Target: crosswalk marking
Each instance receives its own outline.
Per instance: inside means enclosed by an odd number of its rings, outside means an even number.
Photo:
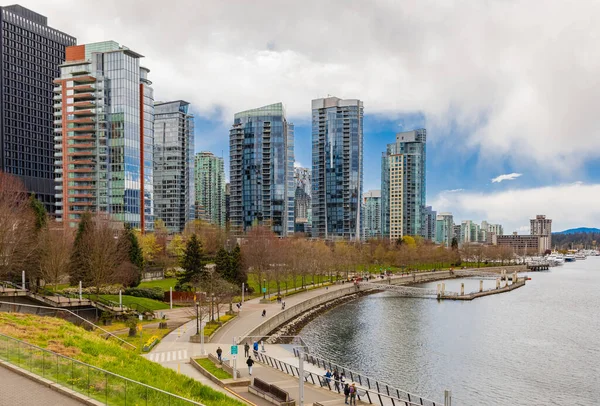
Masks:
[[[158,353],[154,353],[148,354],[146,356],[148,360],[159,363],[169,362],[173,361],[186,360],[188,359],[188,351],[184,349],[185,350],[177,350]]]

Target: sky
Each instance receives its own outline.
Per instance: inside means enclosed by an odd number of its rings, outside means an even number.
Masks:
[[[235,112],[283,101],[289,120],[295,123],[297,165],[310,165],[310,100],[331,95],[364,101],[364,190],[380,189],[380,158],[386,144],[394,141],[396,132],[427,128],[427,203],[439,212],[452,211],[456,222],[468,219],[503,224],[505,232],[528,232],[529,218],[546,213],[556,231],[579,226],[600,227],[600,122],[596,115],[600,100],[600,2],[551,0],[542,2],[504,0],[466,1],[438,0],[329,0],[278,1],[252,0],[103,1],[23,0],[20,4],[48,17],[49,25],[77,37],[79,43],[114,40],[144,55],[143,65],[149,68],[156,100],[188,100],[195,116],[196,151],[208,150],[225,157],[228,166],[228,132]]]

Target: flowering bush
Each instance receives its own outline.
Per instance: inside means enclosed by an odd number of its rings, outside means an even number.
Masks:
[[[119,291],[123,289],[122,285],[108,285],[106,286],[102,286],[99,290],[99,294],[103,295],[107,294],[112,295],[118,295]],[[75,295],[79,294],[79,287],[71,287],[63,290],[63,293],[69,295]],[[97,294],[97,287],[87,287],[82,289],[82,294],[86,295],[89,294]]]

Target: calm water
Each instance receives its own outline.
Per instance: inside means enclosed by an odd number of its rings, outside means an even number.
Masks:
[[[316,354],[400,388],[442,402],[444,389],[452,389],[454,405],[600,405],[600,257],[591,257],[586,260],[569,263],[546,272],[530,273],[532,280],[524,287],[512,292],[481,298],[468,302],[402,298],[390,293],[375,294],[339,306],[308,324],[301,333]],[[479,281],[464,280],[466,292],[478,290]],[[459,292],[461,280],[446,281],[446,289]],[[486,286],[493,286],[495,281],[486,281]],[[436,283],[422,285],[435,288]]]

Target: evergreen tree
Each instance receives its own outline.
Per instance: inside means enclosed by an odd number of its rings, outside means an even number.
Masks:
[[[35,230],[40,231],[47,223],[48,218],[47,216],[47,212],[43,204],[36,198],[34,194],[31,194],[29,200],[29,204],[35,215]]]
[[[73,250],[71,256],[69,270],[70,284],[73,286],[78,285],[79,281],[84,281],[90,273],[89,264],[89,250],[86,243],[86,236],[93,231],[93,224],[91,212],[86,211],[81,218],[73,246]]]
[[[142,250],[139,244],[137,237],[133,231],[129,223],[126,223],[122,234],[119,240],[127,247],[123,248],[128,252],[128,257],[130,262],[134,265],[135,269],[135,277],[131,283],[132,287],[138,286],[141,282],[142,277],[143,257]]]
[[[458,249],[458,241],[456,237],[453,237],[452,240],[451,244],[451,248],[452,250],[457,251]]]
[[[189,283],[193,281],[197,281],[199,282],[206,278],[206,270],[204,267],[204,258],[202,244],[195,234],[193,234],[187,243],[182,261],[182,267],[184,272],[179,279],[179,284]]]
[[[225,280],[233,283],[234,281],[232,278],[231,270],[231,266],[230,255],[225,248],[221,247],[217,253],[215,257],[215,261],[216,269],[217,273]]]
[[[243,267],[241,250],[239,245],[236,245],[230,254],[230,271],[233,276],[233,280],[231,282],[235,284],[240,285],[244,282],[247,286],[248,277]]]

